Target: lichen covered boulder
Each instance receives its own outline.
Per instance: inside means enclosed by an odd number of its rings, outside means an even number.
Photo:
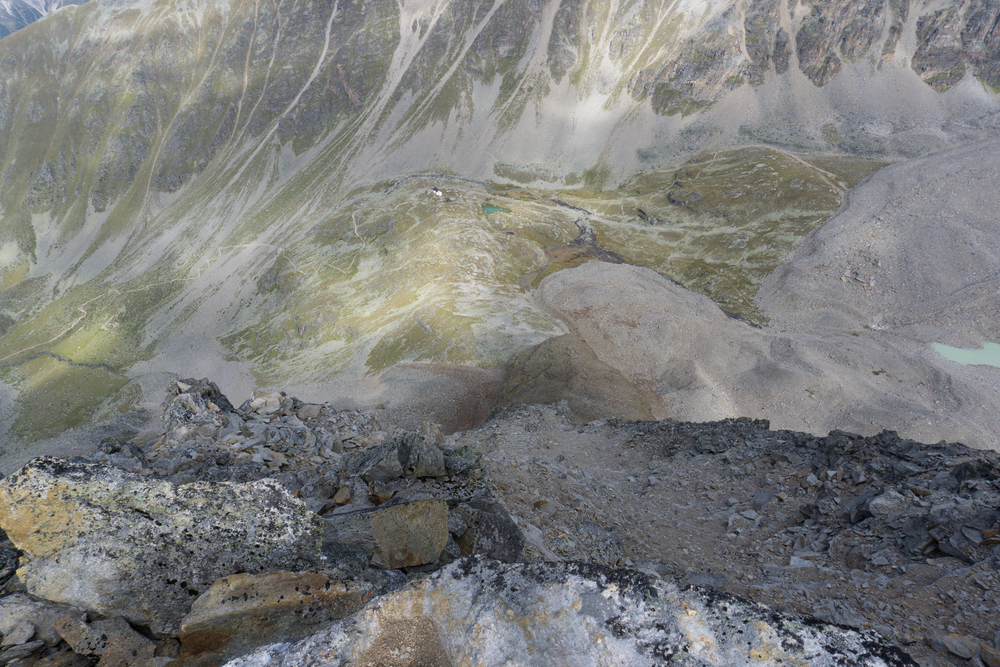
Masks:
[[[576,667],[580,665],[811,665],[906,666],[918,664],[873,631],[859,631],[811,619],[782,614],[761,605],[721,593],[692,587],[682,590],[671,582],[628,570],[573,563],[503,564],[475,556],[457,561],[438,573],[378,600],[359,612],[299,642],[272,644],[226,664],[230,667],[276,664],[291,667],[320,664],[380,665],[385,666],[428,664],[444,667],[469,664],[507,664]]]
[[[176,485],[131,474],[110,466],[40,457],[0,482],[0,525],[23,554],[18,575],[33,596],[72,605],[106,616],[120,616],[161,636],[176,636],[180,619],[188,613],[195,598],[220,577],[236,572],[298,571],[322,567],[322,520],[278,483],[267,479],[242,484],[229,482]]]

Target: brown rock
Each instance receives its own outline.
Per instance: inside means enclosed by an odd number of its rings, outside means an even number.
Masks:
[[[988,667],[1000,667],[1000,652],[994,648],[980,642],[979,652],[979,656],[983,663]]]
[[[400,568],[436,562],[447,543],[448,537],[448,506],[445,500],[438,498],[429,498],[409,503],[374,509],[365,508],[355,512],[327,515],[324,541],[330,540],[336,543],[363,547],[372,554],[371,566],[382,568]]]
[[[376,596],[375,586],[367,582],[340,580],[317,572],[271,572],[257,575],[239,574],[225,577],[216,582],[194,602],[190,613],[181,622],[179,637],[182,645],[182,657],[185,661],[197,657],[198,665],[221,664],[230,657],[246,653],[258,646],[279,641],[293,641],[317,631],[320,627],[357,611]]]
[[[125,619],[117,617],[88,624],[77,618],[65,617],[56,622],[55,628],[71,648],[77,653],[99,659],[98,667],[129,667],[142,664],[154,658],[156,644],[134,630]]]
[[[351,500],[351,490],[349,486],[345,485],[345,486],[340,487],[333,497],[333,502],[339,505],[345,505]]]

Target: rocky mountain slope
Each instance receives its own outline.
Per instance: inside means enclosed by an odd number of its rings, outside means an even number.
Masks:
[[[914,664],[900,646],[925,664],[997,665],[997,468],[996,449],[998,383],[992,368],[961,366],[936,354],[932,342],[974,347],[997,338],[997,131],[1000,127],[1000,8],[988,0],[722,0],[354,1],[100,0],[60,10],[0,40],[0,466],[0,523],[11,541],[1,544],[0,661],[55,665],[216,665],[260,647],[238,664],[351,660],[376,664],[446,663],[500,654],[530,664],[539,642],[574,647],[570,660]],[[215,376],[221,384],[180,380],[189,374]],[[262,390],[283,385],[306,402]],[[237,409],[222,393],[249,398]]]
[[[667,417],[691,421],[765,415],[777,427],[821,433],[840,428],[870,435],[887,428],[924,441],[958,440],[979,448],[998,449],[995,407],[1000,397],[995,366],[962,365],[943,357],[934,347],[938,342],[973,350],[1000,337],[997,292],[1000,251],[994,201],[981,193],[1000,184],[995,142],[983,142],[885,168],[850,193],[842,211],[807,236],[790,258],[763,280],[756,302],[769,321],[760,328],[726,316],[715,303],[644,268],[595,262],[546,277],[535,294],[538,301],[567,325],[571,333],[524,351],[515,358],[501,393],[504,402],[566,400],[585,420],[615,414],[630,418]]]
[[[81,4],[79,1],[65,2],[58,0],[3,0],[0,4],[0,39],[40,19],[63,6]]]
[[[1,542],[0,661],[42,665],[198,666],[325,662],[369,665],[550,664],[991,665],[999,661],[995,622],[1000,596],[1000,458],[949,442],[926,446],[887,431],[867,438],[836,430],[824,437],[770,429],[765,421],[743,419],[706,423],[600,420],[584,425],[565,404],[509,408],[474,430],[448,437],[427,423],[418,432],[394,430],[371,411],[341,411],[278,394],[245,401],[238,409],[207,379],[170,382],[155,436],[135,443],[107,438],[83,458],[39,457],[0,482],[0,523],[10,541]]]
[[[988,3],[714,1],[710,2],[324,2],[313,4],[145,1],[95,2],[67,9],[2,39],[0,94],[0,357],[4,386],[0,407],[11,438],[21,443],[136,406],[165,373],[190,365],[214,376],[231,392],[295,381],[318,396],[406,405],[428,381],[440,391],[488,393],[497,389],[496,368],[523,349],[567,330],[533,303],[519,283],[522,275],[565,267],[544,254],[576,239],[581,208],[608,221],[594,238],[620,257],[715,295],[729,310],[752,309],[753,289],[799,238],[839,205],[845,164],[806,165],[783,156],[774,168],[788,179],[776,206],[748,225],[758,187],[751,172],[762,161],[745,152],[732,161],[731,184],[716,178],[717,194],[748,195],[741,218],[691,200],[690,180],[718,150],[763,142],[798,151],[900,158],[992,135],[997,126],[997,8]],[[659,228],[680,220],[720,229],[707,243]],[[719,289],[716,271],[735,283],[742,268],[751,277],[735,290]],[[720,255],[743,249],[736,266]],[[451,424],[475,423],[481,410]]]

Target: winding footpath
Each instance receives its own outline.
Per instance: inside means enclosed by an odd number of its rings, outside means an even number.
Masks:
[[[46,351],[41,351],[19,362],[0,365],[0,369],[10,368],[20,366],[44,355],[50,356],[58,361],[66,363],[72,366],[99,369],[105,369],[117,373],[117,369],[108,364],[102,363],[93,364],[73,361],[75,360],[63,356],[57,353]]]

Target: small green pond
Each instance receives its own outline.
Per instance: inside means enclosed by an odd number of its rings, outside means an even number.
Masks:
[[[1000,367],[1000,344],[989,342],[985,342],[981,350],[972,350],[953,347],[937,343],[932,344],[933,349],[946,359],[965,365],[986,365]]]
[[[482,209],[485,213],[489,214],[500,213],[509,213],[513,212],[509,209],[490,204],[483,204]]]

